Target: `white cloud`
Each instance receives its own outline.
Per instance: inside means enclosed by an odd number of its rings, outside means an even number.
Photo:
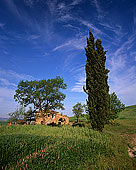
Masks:
[[[84,43],[86,43],[85,36],[82,36],[78,37],[74,39],[74,38],[69,40],[66,42],[54,48],[53,51],[55,51],[63,48],[64,49],[68,51],[71,50],[75,49],[79,50],[83,50],[86,44]]]
[[[0,28],[3,29],[5,25],[5,23],[0,23]]]
[[[102,34],[102,31],[96,27],[91,23],[85,20],[79,19],[76,20],[78,21],[85,26],[87,26],[90,30],[90,28],[93,29],[94,33],[97,34]]]
[[[3,117],[8,118],[8,113],[10,113],[14,111],[16,107],[17,104],[14,102],[14,97],[15,91],[11,89],[7,88],[1,88],[0,86],[0,117]]]
[[[70,10],[74,8],[74,7],[82,2],[82,0],[74,0],[71,2],[66,4],[65,1],[59,3],[58,4],[56,0],[47,0],[46,3],[48,6],[49,10],[51,14],[51,15],[55,16],[55,18],[59,21],[65,21],[66,23],[66,20],[72,19],[70,16],[71,12],[70,14]]]
[[[15,93],[15,91],[11,89],[5,88],[1,88],[0,86],[0,97],[3,98],[7,98],[12,99]]]
[[[10,83],[7,79],[1,78],[0,77],[0,82],[1,82],[3,86],[10,86],[17,87],[17,85],[13,83]]]
[[[136,91],[135,93],[136,85],[136,66],[132,63],[129,60],[128,56],[130,55],[130,57],[135,54],[135,48],[133,48],[133,47],[135,40],[135,34],[131,34],[133,35],[129,37],[115,52],[111,54],[111,60],[109,60],[109,62],[111,66],[109,75],[110,93],[114,91],[116,92],[119,97],[125,104],[130,105],[135,104],[136,100]],[[130,54],[128,53],[131,52]]]
[[[135,26],[136,24],[136,10],[134,10],[133,15],[133,20]]]
[[[91,0],[91,3],[95,6],[98,13],[99,18],[102,13],[102,10],[100,5],[98,1],[96,0]]]
[[[98,20],[102,20],[104,17],[106,13],[106,11],[104,11],[101,4],[100,5],[100,1],[96,0],[90,0],[91,4],[95,7],[97,12],[97,16]]]
[[[126,59],[125,61],[126,56],[124,55],[118,55],[116,58],[115,56],[113,57],[112,58],[110,62],[112,67],[112,72],[117,71],[119,68],[120,70],[123,69],[126,65]]]
[[[86,82],[85,76],[81,77],[80,78],[76,83],[75,86],[70,90],[73,92],[85,92],[83,90],[83,86],[85,86],[85,82]]]
[[[100,20],[99,24],[105,27],[103,28],[111,31],[114,33],[115,33],[115,34],[117,38],[115,39],[120,40],[127,34],[122,32],[124,31],[123,30],[121,25],[117,24],[113,23],[115,24],[113,24],[109,22],[110,23],[105,22],[105,20],[101,21]]]
[[[8,113],[9,113],[15,110],[15,109],[17,105],[17,103],[15,103],[14,99],[15,89],[17,86],[18,81],[23,80],[32,80],[33,78],[32,76],[24,74],[20,74],[14,71],[10,70],[5,70],[1,68],[0,69],[0,117],[8,117]]]
[[[57,20],[57,21],[68,22],[69,20],[73,20],[72,16],[69,14],[64,14],[66,15],[61,15]]]
[[[21,80],[29,80],[33,79],[33,77],[29,75],[24,74],[20,74],[14,71],[10,70],[5,70],[1,68],[0,69],[0,117],[8,117],[8,115],[7,114],[15,110],[16,105],[17,105],[14,100],[15,88],[17,87],[17,83]]]
[[[8,6],[12,13],[14,13],[17,17],[21,18],[21,16],[19,11],[14,1],[12,0],[5,0]]]
[[[71,90],[73,92],[85,92],[83,90],[83,86],[85,86],[86,80],[85,71],[85,67],[84,66],[77,68],[77,67],[72,71],[74,75],[75,73],[75,76],[76,82],[74,86]]]
[[[40,38],[40,36],[38,35],[29,35],[28,38],[28,40],[36,40]]]
[[[125,102],[125,104],[129,105],[131,104],[135,104],[136,100],[136,67],[134,66],[128,67],[126,66],[123,71],[121,75],[121,73],[117,73],[119,72],[119,67],[116,71],[111,70],[111,74],[109,74],[109,80],[110,88],[110,92],[111,92],[115,91],[117,94],[121,99],[121,100]]]
[[[74,6],[79,4],[84,0],[73,0],[73,2],[69,5]]]
[[[0,72],[1,78],[5,77],[4,78],[6,77],[8,79],[24,80],[30,80],[34,78],[30,75],[24,74],[20,74],[12,70],[5,70],[1,68],[0,67]]]
[[[32,7],[34,2],[33,0],[24,0],[25,4],[30,7]]]

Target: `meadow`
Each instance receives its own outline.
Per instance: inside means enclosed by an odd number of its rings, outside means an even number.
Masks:
[[[136,132],[136,106],[132,106],[126,108],[120,115],[118,119],[110,125],[106,125],[103,132],[101,133],[94,131],[87,126],[85,119],[81,120],[85,125],[85,127],[73,127],[70,125],[65,126],[55,127],[40,125],[11,125],[13,126],[0,125],[0,169],[7,169],[20,170],[24,169],[40,170],[47,169],[52,170],[56,169],[61,170],[66,169],[76,170],[89,169],[98,170],[105,169],[110,170],[115,169],[131,170],[136,169],[136,158],[130,158],[128,155],[128,146],[133,147],[131,146],[135,144],[132,142]]]

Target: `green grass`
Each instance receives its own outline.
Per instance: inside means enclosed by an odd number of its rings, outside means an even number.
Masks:
[[[7,120],[5,121],[0,121],[0,127],[2,125],[6,125],[7,126],[9,121]]]
[[[3,126],[0,130],[1,130],[0,141],[1,167],[5,167],[8,169],[12,168],[15,169],[26,168],[27,163],[27,168],[34,169],[75,169],[84,169],[87,162],[93,164],[97,163],[96,162],[102,155],[106,157],[110,157],[115,156],[110,146],[110,139],[105,135],[94,131],[87,128],[80,128],[78,127],[74,128],[70,126],[57,127],[41,126]]]
[[[77,120],[76,116],[72,116],[74,117],[69,117],[69,122],[76,122]],[[85,122],[87,121],[85,117],[79,117],[79,121],[82,122],[80,121]]]
[[[135,112],[136,106],[127,107],[123,112],[121,112],[119,117],[116,121],[115,125],[107,125],[104,129],[103,134],[92,130],[87,127],[77,127],[67,126],[55,127],[39,125],[26,125],[0,126],[0,169],[4,168],[9,169],[17,170],[24,169],[36,169],[40,170],[45,169],[53,170],[56,169],[61,170],[66,169],[76,170],[74,169],[85,170],[89,169],[96,170],[111,170],[113,169],[132,170],[136,168],[136,161],[128,156],[128,144],[132,145],[129,140],[127,135],[132,136],[136,131],[136,124],[135,120],[136,116]],[[81,116],[80,120],[85,122]]]

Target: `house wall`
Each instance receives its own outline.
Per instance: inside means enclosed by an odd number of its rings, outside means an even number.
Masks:
[[[45,125],[52,123],[58,124],[59,123],[59,119],[63,118],[62,119],[65,121],[61,122],[61,124],[68,124],[69,122],[69,118],[67,116],[59,114],[58,112],[52,111],[51,113],[45,113],[47,114],[43,116],[41,113],[37,113],[36,118],[36,124],[41,124],[42,121],[44,124]],[[52,117],[52,113],[53,114],[55,115],[53,119]],[[50,116],[47,115],[49,114]]]

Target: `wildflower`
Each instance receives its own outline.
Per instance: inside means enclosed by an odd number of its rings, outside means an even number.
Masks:
[[[53,163],[56,164],[56,161]]]
[[[59,155],[58,157],[58,161],[60,159]]]
[[[22,164],[23,166],[23,161]]]
[[[49,148],[52,149],[53,147],[51,144]]]
[[[26,163],[26,167],[27,169],[27,165]]]

